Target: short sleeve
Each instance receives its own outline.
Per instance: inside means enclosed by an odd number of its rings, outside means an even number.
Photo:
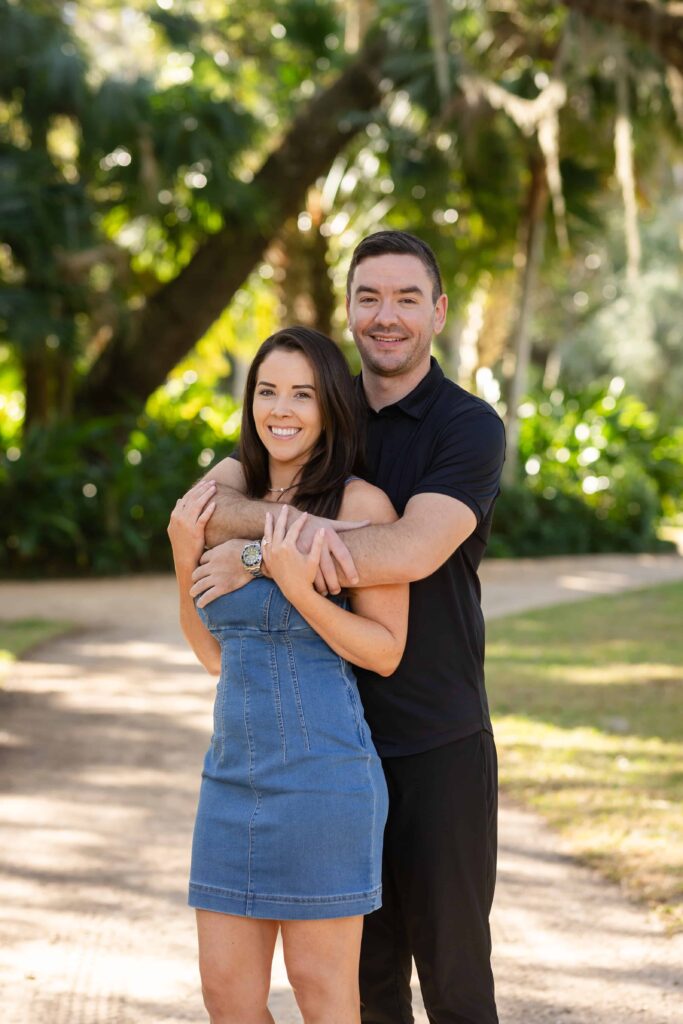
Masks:
[[[505,431],[501,419],[492,411],[476,409],[463,416],[455,417],[439,435],[430,461],[412,494],[435,493],[450,496],[462,502],[470,508],[479,522],[485,517],[499,492],[502,468],[505,456]]]

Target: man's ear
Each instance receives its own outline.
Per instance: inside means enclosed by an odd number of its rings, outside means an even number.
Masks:
[[[435,306],[434,321],[434,333],[439,334],[445,325],[448,306],[448,298],[446,294],[441,294],[438,299]]]

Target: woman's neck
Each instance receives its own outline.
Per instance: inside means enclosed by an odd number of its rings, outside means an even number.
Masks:
[[[279,463],[269,458],[269,492],[277,494],[286,492],[288,497],[295,489],[300,477],[303,467],[299,466]]]

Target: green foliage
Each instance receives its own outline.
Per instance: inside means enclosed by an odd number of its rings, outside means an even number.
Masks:
[[[144,416],[133,424],[114,418],[27,432],[18,458],[16,448],[10,461],[5,455],[0,460],[0,515],[4,529],[4,542],[0,550],[0,571],[5,575],[71,575],[83,573],[111,573],[171,567],[166,531],[169,515],[177,498],[203,473],[210,463],[228,454],[234,445],[235,410],[231,399],[222,399],[209,408],[202,405],[194,418],[185,421],[172,412],[174,404],[197,402],[189,387],[177,399],[169,400],[157,419]]]
[[[683,427],[666,430],[641,400],[625,392],[621,378],[614,378],[607,386],[601,383],[570,395],[558,390],[521,406],[520,457],[526,473],[523,483],[504,490],[498,502],[490,553],[499,556],[534,556],[571,553],[656,550],[668,546],[657,539],[657,528],[662,516],[680,508],[683,458]]]

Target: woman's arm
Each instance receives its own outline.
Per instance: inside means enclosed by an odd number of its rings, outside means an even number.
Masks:
[[[393,674],[401,659],[406,641],[408,614],[408,585],[370,587],[351,593],[352,612],[342,608],[317,593],[312,585],[324,531],[319,531],[308,556],[301,555],[297,549],[296,542],[306,518],[301,516],[290,528],[286,528],[287,513],[284,509],[274,527],[271,518],[266,526],[264,559],[270,573],[286,596],[311,626],[334,651],[354,664],[386,676]],[[340,514],[364,517],[375,523],[396,521],[396,514],[384,492],[363,481],[355,481],[348,485]]]
[[[220,673],[220,645],[200,620],[191,597],[192,575],[204,547],[204,527],[215,507],[214,499],[215,485],[202,481],[193,488],[177,502],[169,520],[168,533],[172,547],[175,569],[179,590],[179,614],[181,628],[188,643],[200,662],[209,673],[215,675]]]

